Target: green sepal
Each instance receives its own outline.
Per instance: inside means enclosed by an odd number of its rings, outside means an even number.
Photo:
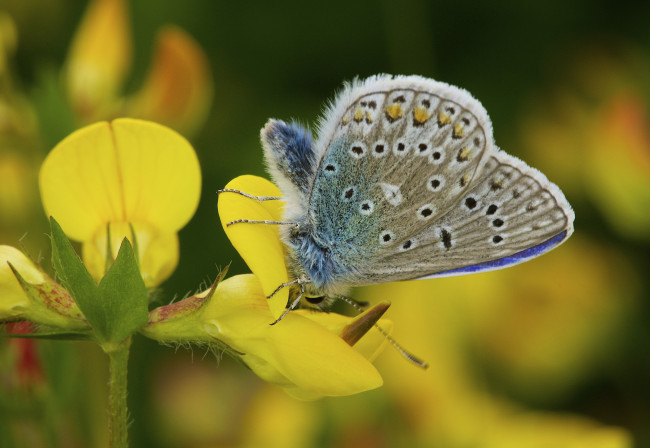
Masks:
[[[148,295],[131,245],[125,237],[117,256],[109,270],[97,285],[68,240],[58,223],[51,217],[53,265],[63,284],[70,293],[93,329],[97,342],[119,342],[144,326],[148,319]]]
[[[100,300],[99,291],[96,283],[73,248],[57,221],[51,217],[52,261],[54,268],[61,282],[71,295],[93,329],[98,340],[107,340],[108,335],[105,315]]]
[[[44,274],[45,281],[40,284],[31,284],[26,281],[10,262],[8,262],[10,268],[24,291],[32,301],[32,305],[28,313],[25,312],[24,319],[38,324],[56,328],[58,332],[74,331],[72,332],[89,330],[89,326],[74,300],[68,292],[60,285],[52,280],[48,276]]]
[[[149,312],[149,323],[139,331],[146,337],[165,343],[175,343],[218,344],[222,348],[229,348],[226,344],[207,334],[202,329],[202,324],[200,320],[202,313],[202,308],[211,301],[220,282],[224,279],[229,268],[229,264],[218,275],[209,290],[194,295],[173,303],[156,308]],[[234,350],[229,350],[234,353],[239,353]]]
[[[107,324],[106,329],[107,341],[114,342],[119,342],[142,328],[148,322],[148,293],[140,272],[136,256],[128,239],[124,237],[115,261],[99,284],[99,298],[104,310]]]

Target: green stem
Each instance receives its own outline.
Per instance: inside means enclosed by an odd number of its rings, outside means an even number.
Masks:
[[[131,336],[119,343],[106,343],[101,346],[109,357],[109,448],[128,448],[128,442],[127,425],[128,421],[127,398],[127,368],[129,353],[131,342]]]

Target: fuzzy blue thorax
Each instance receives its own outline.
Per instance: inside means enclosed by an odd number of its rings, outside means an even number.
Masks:
[[[289,207],[285,212],[286,219],[290,222],[295,222],[296,226],[288,226],[281,230],[281,234],[287,247],[288,267],[293,278],[302,278],[311,282],[306,289],[312,294],[328,295],[337,292],[341,292],[341,288],[331,288],[345,269],[336,258],[335,241],[325,241],[316,234],[314,224],[307,213],[307,206],[318,162],[314,154],[312,137],[310,131],[295,123],[288,124],[278,120],[270,120],[261,133],[268,168],[284,193],[296,198],[294,204],[299,203],[301,207],[294,209],[290,208],[292,202],[288,201]]]

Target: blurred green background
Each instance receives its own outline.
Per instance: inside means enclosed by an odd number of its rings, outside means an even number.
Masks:
[[[492,118],[497,145],[541,170],[563,190],[576,211],[576,233],[565,245],[543,257],[512,269],[466,277],[376,286],[355,291],[355,298],[393,301],[387,316],[395,322],[394,338],[432,364],[422,373],[388,348],[376,363],[386,382],[383,388],[356,396],[305,403],[291,399],[229,358],[216,359],[209,353],[160,346],[144,338],[135,338],[129,372],[130,438],[134,447],[585,447],[650,446],[650,26],[650,3],[590,1],[470,2],[410,1],[246,2],[137,0],[126,3],[133,59],[118,97],[140,91],[152,62],[157,31],[171,23],[193,37],[208,62],[212,89],[205,85],[204,101],[213,96],[209,114],[194,119],[193,128],[176,127],[192,141],[202,165],[203,188],[200,206],[192,221],[180,232],[181,256],[178,268],[157,292],[155,305],[169,302],[212,281],[221,267],[232,261],[231,275],[249,271],[218,224],[216,191],[238,174],[265,175],[258,132],[268,118],[295,119],[312,125],[344,80],[380,73],[417,74],[464,87],[483,103]],[[48,261],[47,220],[39,203],[36,175],[45,153],[82,123],[66,96],[63,66],[88,2],[56,0],[1,0],[3,57],[0,77],[0,242],[12,245],[22,244]],[[106,360],[98,348],[89,344],[44,341],[31,346],[0,339],[0,447],[105,447]]]

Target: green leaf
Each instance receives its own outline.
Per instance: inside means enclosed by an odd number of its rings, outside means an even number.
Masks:
[[[94,280],[73,248],[62,229],[54,218],[50,218],[52,237],[52,259],[53,265],[62,283],[70,293],[96,334],[97,338],[101,341],[107,340],[108,335],[107,328],[106,316],[102,306],[99,290]]]
[[[107,340],[114,342],[121,341],[144,326],[148,321],[148,294],[132,247],[128,239],[124,238],[114,263],[99,284],[99,297],[104,308],[107,325]]]

